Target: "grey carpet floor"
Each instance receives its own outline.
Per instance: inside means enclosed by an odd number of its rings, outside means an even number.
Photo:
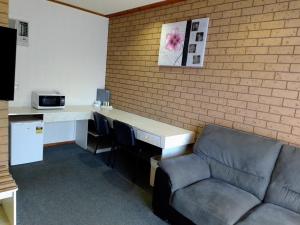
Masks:
[[[44,161],[25,165],[15,166],[10,169],[18,185],[19,189],[17,193],[17,224],[20,225],[165,225],[166,223],[161,220],[152,213],[151,206],[151,193],[140,188],[125,178],[118,172],[106,166],[99,157],[83,150],[79,147],[75,145],[64,145],[66,146],[57,147],[46,150],[44,154]]]

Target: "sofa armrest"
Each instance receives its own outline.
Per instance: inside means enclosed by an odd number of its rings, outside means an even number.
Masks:
[[[160,168],[168,175],[171,189],[172,193],[179,189],[201,180],[206,179],[210,177],[210,170],[208,164],[202,159],[198,156],[194,154],[186,155],[174,158],[166,159],[159,162]]]
[[[172,213],[172,209],[169,203],[172,193],[178,189],[186,186],[196,182],[210,177],[210,172],[208,164],[198,156],[194,154],[189,154],[191,155],[187,155],[175,158],[168,159],[160,161],[159,166],[156,171],[155,178],[154,188],[153,193],[152,206],[153,212],[158,216],[163,219],[167,219]]]

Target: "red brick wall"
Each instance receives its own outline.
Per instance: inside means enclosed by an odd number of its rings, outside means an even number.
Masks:
[[[207,123],[213,123],[278,139],[300,146],[300,0],[293,1],[277,0],[248,0],[244,1],[228,0],[188,0],[183,2],[110,19],[107,70],[106,87],[112,91],[112,103],[115,107],[159,120],[177,126],[198,131]],[[161,27],[163,23],[168,23],[205,17],[210,17],[209,32],[204,67],[200,69],[165,67],[157,66]]]
[[[7,102],[0,101],[0,165],[8,165],[8,114],[7,109],[8,107]],[[0,0],[0,26],[4,26],[7,27],[8,25],[8,0]]]

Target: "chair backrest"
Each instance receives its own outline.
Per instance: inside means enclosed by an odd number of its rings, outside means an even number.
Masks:
[[[300,148],[292,147],[285,144],[282,150],[277,161],[272,177],[271,182],[266,195],[265,202],[266,202],[281,206],[285,208],[289,209],[298,213],[300,213],[300,170],[299,172],[300,164]]]
[[[125,123],[115,120],[113,121],[113,126],[115,137],[117,144],[125,146],[135,146],[136,142],[135,136],[133,128],[129,125]]]
[[[111,135],[110,134],[110,128],[109,123],[106,117],[102,115],[97,112],[95,112],[93,113],[94,117],[95,124],[96,130],[98,135],[105,136]]]
[[[194,147],[194,152],[207,161],[210,167],[212,177],[217,178],[251,193],[256,196],[261,200],[264,198],[271,176],[273,170],[281,148],[282,144],[273,140],[252,134],[214,125],[210,125],[205,128],[202,136],[197,141]]]

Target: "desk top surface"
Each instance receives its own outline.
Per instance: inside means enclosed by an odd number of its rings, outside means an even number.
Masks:
[[[136,128],[162,136],[173,136],[187,134],[193,135],[195,132],[191,131],[177,127],[161,122],[131,113],[116,109],[109,110],[96,108],[92,106],[67,106],[63,109],[39,110],[29,107],[9,107],[9,115],[29,115],[44,114],[42,115],[48,114],[50,115],[68,113],[90,113],[97,111],[107,117],[115,120],[119,120],[123,122],[127,123]]]
[[[92,106],[67,106],[63,109],[43,109],[39,110],[31,107],[25,106],[23,107],[9,107],[8,110],[8,115],[12,116],[15,115],[35,115],[40,114],[59,113],[69,113],[84,112],[88,112],[93,111],[97,108],[95,108]]]

